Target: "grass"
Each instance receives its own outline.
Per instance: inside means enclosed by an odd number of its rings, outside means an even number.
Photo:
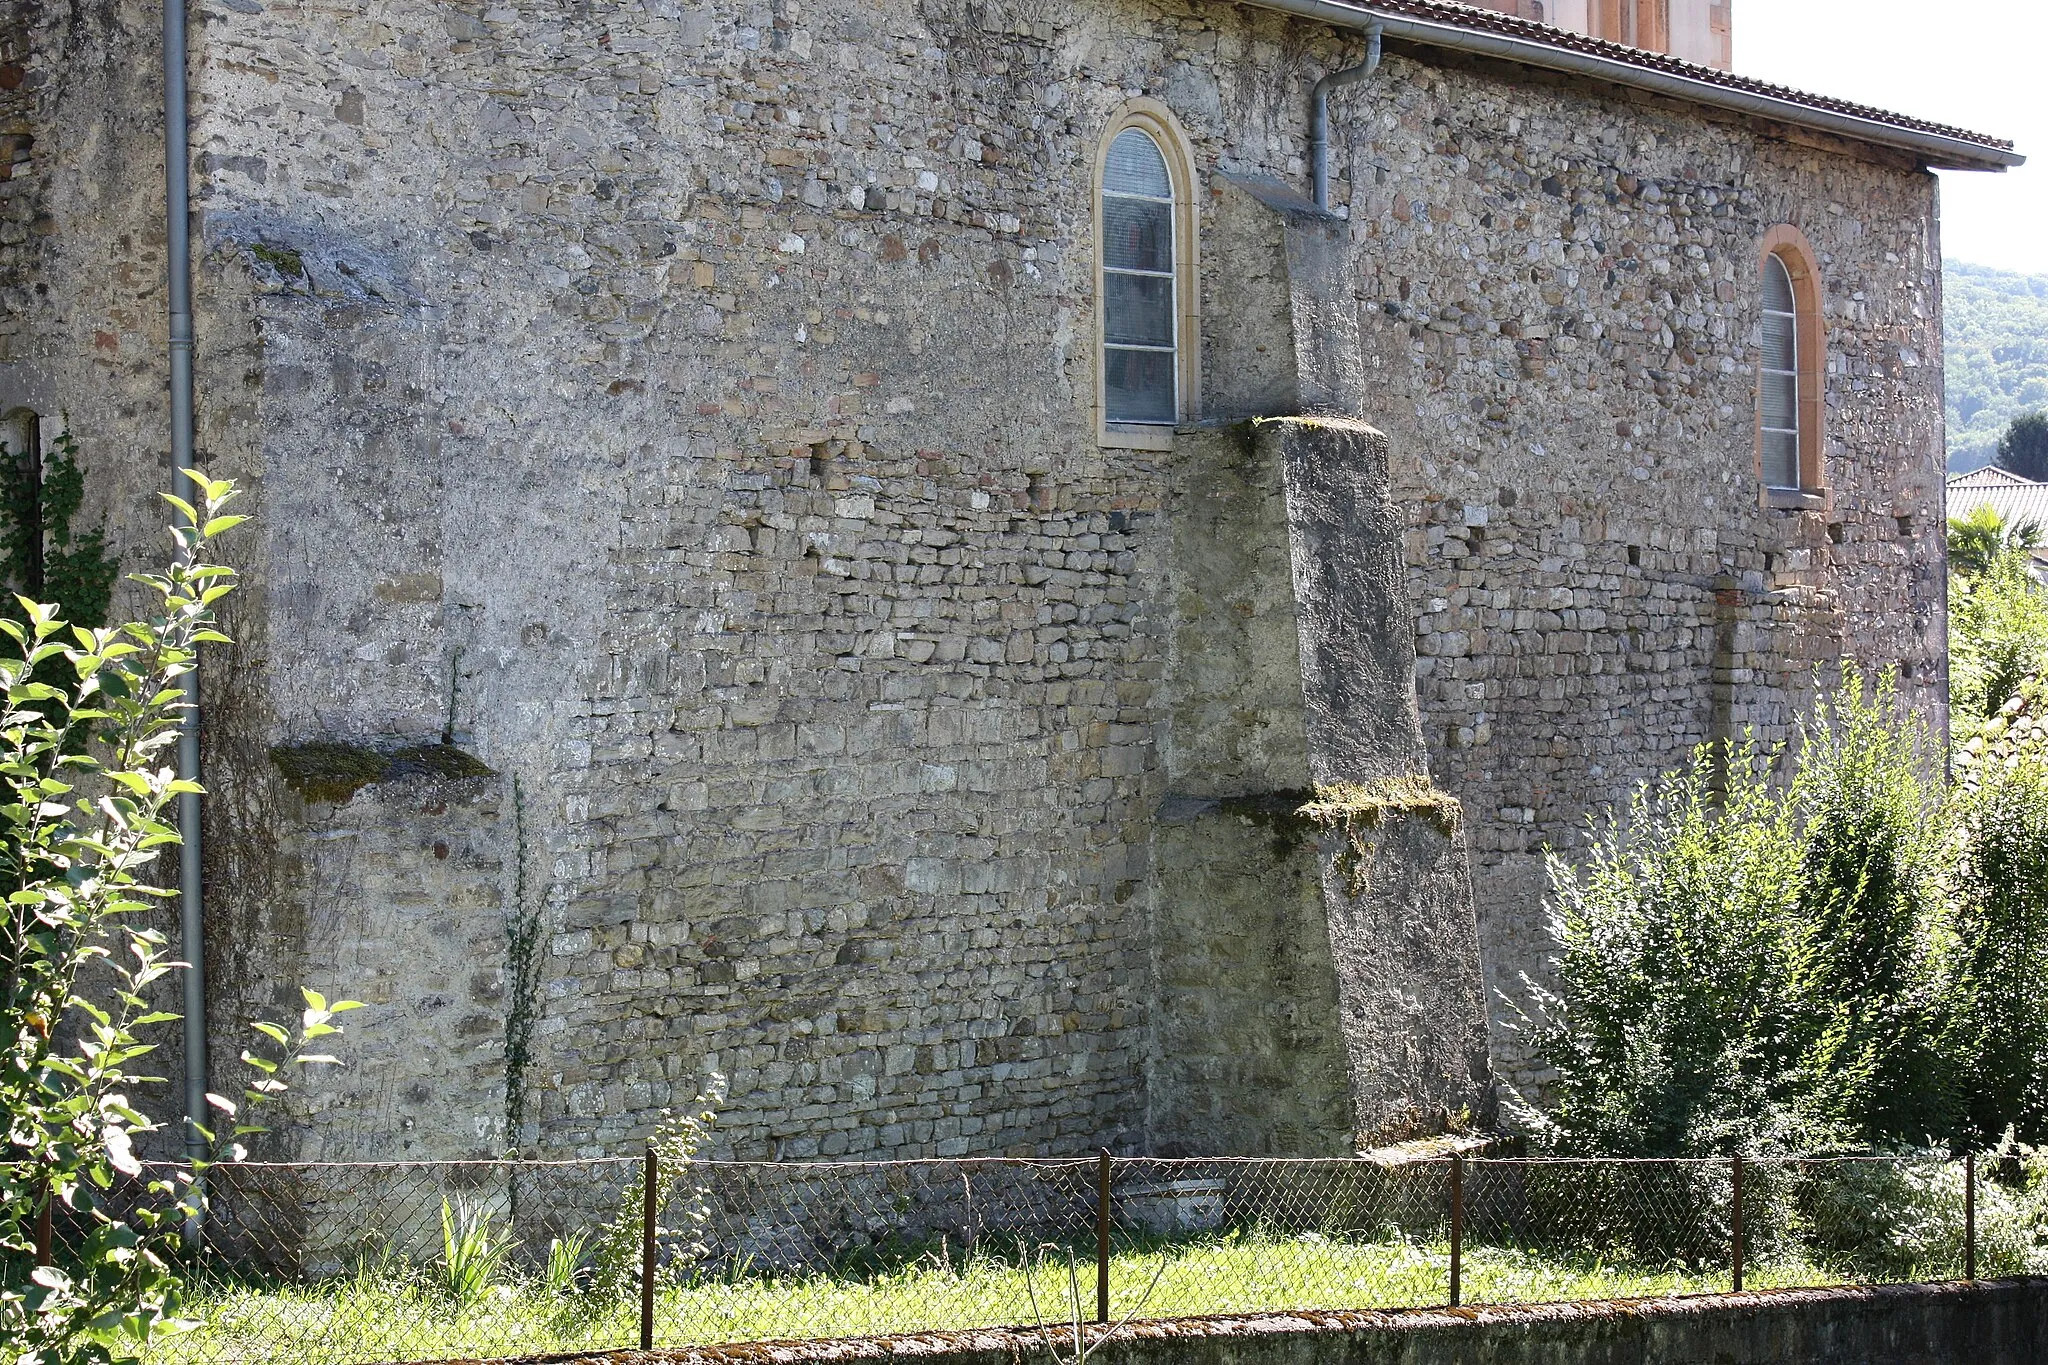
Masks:
[[[435,1281],[440,1268],[388,1262],[314,1285],[201,1287],[186,1305],[198,1328],[154,1345],[148,1359],[168,1365],[353,1365],[362,1362],[535,1355],[626,1347],[638,1342],[638,1304],[596,1305],[512,1272],[463,1305]],[[669,1345],[803,1337],[840,1337],[1070,1321],[1074,1305],[1065,1254],[1041,1256],[1028,1274],[1014,1248],[1007,1259],[937,1250],[898,1266],[862,1275],[738,1273],[662,1287],[656,1300],[657,1344]],[[1120,1254],[1112,1264],[1112,1316],[1150,1318],[1288,1310],[1420,1307],[1447,1301],[1448,1248],[1394,1239],[1366,1243],[1305,1235],[1278,1238],[1247,1236],[1157,1245]],[[1726,1270],[1610,1264],[1596,1257],[1565,1258],[1506,1248],[1472,1248],[1463,1261],[1466,1303],[1548,1302],[1720,1292],[1728,1287]],[[1755,1288],[1840,1283],[1842,1278],[1801,1262],[1752,1267],[1746,1283]],[[1094,1264],[1083,1256],[1076,1270],[1084,1318],[1094,1314]]]

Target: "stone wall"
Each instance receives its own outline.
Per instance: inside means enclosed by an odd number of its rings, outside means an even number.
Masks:
[[[336,753],[287,753],[297,793],[294,827],[277,854],[280,901],[303,918],[273,927],[290,933],[273,957],[304,964],[304,983],[330,998],[363,1001],[365,1011],[343,1015],[343,1025],[373,1020],[342,1040],[347,1065],[304,1077],[297,1100],[304,1127],[288,1150],[296,1159],[348,1161],[372,1150],[391,1160],[489,1157],[506,1151],[506,1038],[511,988],[521,968],[512,959],[508,914],[515,888],[513,796],[503,779],[447,751],[420,748],[398,762],[379,762],[375,780],[349,790],[370,773],[321,771]]]
[[[1531,80],[1514,91],[1466,87],[1453,73],[1406,87],[1373,117],[1375,184],[1353,192],[1367,363],[1389,382],[1374,419],[1391,437],[1398,501],[1410,509],[1409,560],[1417,617],[1420,693],[1437,779],[1466,802],[1491,985],[1507,994],[1540,957],[1541,848],[1578,846],[1585,816],[1623,798],[1635,782],[1679,765],[1695,743],[1752,728],[1766,742],[1787,738],[1815,686],[1846,661],[1902,672],[1901,694],[1939,730],[1945,725],[1946,641],[1941,496],[1940,296],[1932,176],[1649,108],[1589,129],[1568,87]],[[1755,294],[1759,241],[1773,222],[1800,223],[1821,256],[1829,347],[1826,444],[1829,508],[1807,512],[1760,509],[1753,457]],[[1496,1030],[1497,1062],[1525,1076],[1512,1030]]]
[[[724,1147],[743,1156],[1032,1152],[1151,1143],[1142,1075],[1166,1024],[1154,1015],[1164,804],[1177,790],[1170,642],[1182,604],[1165,510],[1210,437],[1157,456],[1094,443],[1090,166],[1111,112],[1139,92],[1164,100],[1187,126],[1203,181],[1205,388],[1233,418],[1300,406],[1298,318],[1315,317],[1319,392],[1387,433],[1417,650],[1418,709],[1432,774],[1465,805],[1489,984],[1506,990],[1541,958],[1539,849],[1706,737],[1747,724],[1785,735],[1820,665],[1903,665],[1906,696],[1941,720],[1939,268],[1932,177],[1895,158],[1568,81],[1391,46],[1378,78],[1336,100],[1338,200],[1349,219],[1288,240],[1246,183],[1302,183],[1308,87],[1358,54],[1357,39],[1239,5],[1158,0],[608,0],[600,5],[384,3],[340,13],[254,0],[209,10],[194,68],[201,178],[201,441],[213,467],[252,487],[238,651],[209,675],[218,1035],[331,961],[308,961],[276,927],[278,870],[306,828],[267,760],[270,747],[326,739],[383,747],[449,738],[523,792],[522,905],[544,928],[530,1001],[532,1059],[507,1137],[545,1152],[615,1151],[715,1069],[729,1077]],[[22,319],[0,396],[70,406],[122,548],[152,546],[162,375],[147,24],[112,8],[80,11],[79,61],[38,56],[36,176],[40,236],[0,242]],[[1830,507],[1802,514],[1759,507],[1752,443],[1758,242],[1788,220],[1815,242],[1827,285]],[[416,813],[361,799],[336,814],[367,847],[414,848]],[[1281,668],[1247,710],[1211,717],[1280,763],[1291,740],[1256,739]],[[381,1053],[410,1023],[395,1009],[358,1016],[360,1046]],[[1495,1055],[1513,1076],[1533,1074],[1497,1018]],[[1270,583],[1242,593],[1257,617],[1280,599]]]

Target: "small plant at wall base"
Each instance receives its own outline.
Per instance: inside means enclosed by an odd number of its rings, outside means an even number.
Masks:
[[[178,1328],[184,1231],[204,1216],[203,1178],[210,1161],[239,1159],[251,1107],[283,1091],[288,1066],[333,1060],[310,1051],[350,1002],[331,1004],[310,992],[297,1027],[259,1023],[263,1050],[242,1053],[253,1077],[238,1099],[208,1095],[216,1119],[201,1131],[208,1159],[154,1176],[135,1155],[137,1139],[164,1127],[147,1113],[141,1089],[159,1080],[137,1069],[155,1048],[155,1033],[177,1017],[155,1010],[149,1001],[178,970],[162,934],[142,922],[151,905],[174,894],[145,882],[162,851],[179,843],[169,807],[194,786],[175,777],[171,757],[185,716],[181,686],[204,643],[226,643],[214,627],[214,604],[233,588],[233,570],[208,561],[212,542],[241,519],[223,513],[232,486],[194,476],[201,504],[170,499],[182,518],[168,570],[136,578],[160,606],[152,618],[104,628],[67,622],[56,605],[19,598],[14,619],[0,619],[0,685],[6,692],[6,716],[0,719],[0,873],[9,894],[0,939],[0,1106],[7,1116],[9,1149],[0,1165],[0,1335],[17,1365],[136,1360],[155,1335]],[[66,1230],[60,1255],[42,1241],[46,1217]]]
[[[643,1166],[629,1182],[613,1219],[598,1239],[588,1277],[593,1297],[599,1301],[613,1301],[639,1291],[642,1271],[643,1203],[646,1191],[646,1172]],[[664,1109],[649,1140],[657,1165],[657,1179],[664,1183],[656,1192],[658,1207],[667,1208],[665,1195],[702,1147],[716,1118],[712,1105],[723,1089],[723,1079],[714,1076],[692,1110],[679,1113]],[[682,1215],[687,1227],[654,1229],[666,1263],[673,1275],[699,1263],[707,1253],[705,1230],[710,1218],[709,1192],[700,1186],[689,1186]]]

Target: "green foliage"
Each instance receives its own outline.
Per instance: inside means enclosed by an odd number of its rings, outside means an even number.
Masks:
[[[1964,948],[1962,1001],[1954,1029],[1969,1136],[1979,1143],[1994,1140],[2011,1125],[2022,1142],[2048,1143],[2048,1095],[2042,1087],[2048,1072],[2048,765],[2024,761],[1963,800],[1959,929]]]
[[[441,1263],[441,1287],[457,1309],[472,1307],[483,1300],[498,1280],[515,1245],[510,1229],[500,1230],[490,1207],[458,1199],[453,1206],[444,1196],[441,1206],[442,1256]]]
[[[1839,687],[1804,726],[1789,782],[1772,779],[1782,755],[1744,742],[1722,756],[1703,745],[1684,772],[1639,790],[1627,810],[1606,820],[1581,867],[1550,855],[1552,929],[1560,945],[1555,990],[1531,987],[1537,1008],[1529,1024],[1535,1049],[1555,1071],[1544,1110],[1520,1106],[1542,1145],[1561,1153],[1645,1156],[1770,1155],[1947,1138],[1955,1110],[1942,1045],[1948,1023],[1954,940],[1940,888],[1945,828],[1937,795],[1924,783],[1924,741],[1893,729],[1896,700],[1888,677],[1871,689],[1850,669]]]
[[[2048,413],[2028,411],[2014,417],[1998,441],[1996,462],[1998,466],[2022,477],[2037,482],[2048,481]]]
[[[23,596],[55,605],[59,618],[72,625],[95,628],[105,625],[119,573],[118,561],[106,553],[103,529],[79,530],[73,524],[83,507],[86,489],[75,437],[67,429],[55,439],[47,456],[38,460],[33,452],[13,452],[0,442],[0,569]],[[10,601],[6,609],[16,620],[26,620]]]
[[[559,1297],[571,1295],[579,1289],[579,1276],[591,1245],[589,1232],[579,1230],[565,1237],[551,1239],[542,1269],[541,1287],[548,1293]]]
[[[1865,1282],[1950,1279],[1959,1276],[1965,1263],[1965,1172],[1960,1162],[1926,1159],[1826,1165],[1794,1181],[1791,1221],[1812,1259],[1834,1274]],[[1991,1276],[2036,1273],[2048,1262],[2048,1158],[2008,1140],[1980,1162],[1977,1186],[1977,1246],[1981,1272]]]
[[[2032,559],[2024,548],[2008,545],[1991,552],[1981,571],[1952,573],[1949,586],[1951,724],[1955,743],[1962,744],[1978,736],[1988,718],[1995,715],[2017,691],[2023,679],[2048,669],[2048,596],[2032,576]]]
[[[1950,518],[1948,524],[1948,543],[1951,573],[1979,576],[1989,570],[2000,553],[2009,549],[2032,549],[2041,543],[2042,531],[2037,523],[2030,520],[2008,527],[1994,506],[1980,503],[1964,516]]]
[[[599,1238],[591,1266],[592,1295],[605,1300],[638,1293],[642,1271],[646,1171],[642,1165],[631,1180],[613,1219]],[[661,1187],[657,1189],[657,1218],[664,1216],[679,1173],[686,1172],[709,1134],[716,1115],[710,1107],[713,1092],[700,1093],[695,1110],[679,1113],[664,1109],[649,1143],[654,1152]],[[655,1234],[662,1256],[672,1268],[680,1269],[700,1263],[710,1252],[703,1233],[711,1217],[707,1189],[692,1186],[681,1213],[689,1226],[680,1229],[657,1226]]]
[[[1944,269],[1944,336],[1949,466],[1955,470],[1974,469],[1993,462],[2000,437],[2017,415],[2048,407],[2048,277],[2020,275],[1951,262]]]
[[[1637,791],[1626,813],[1606,823],[1580,869],[1550,855],[1552,930],[1560,945],[1556,992],[1532,987],[1538,1007],[1531,1042],[1555,1073],[1544,1110],[1522,1113],[1547,1150],[1565,1154],[1669,1156],[1802,1149],[1827,1140],[1800,1109],[1798,1020],[1806,1008],[1795,992],[1806,935],[1792,914],[1801,881],[1792,811],[1768,790],[1766,756],[1745,745],[1730,756],[1725,804],[1715,794],[1716,763],[1704,749],[1682,775]]]
[[[182,1228],[204,1212],[203,1181],[212,1161],[240,1159],[251,1107],[283,1090],[288,1065],[332,1061],[308,1051],[352,1002],[330,1004],[310,992],[297,1028],[259,1023],[263,1050],[243,1052],[253,1077],[237,1099],[208,1095],[218,1118],[202,1135],[207,1158],[163,1176],[146,1172],[135,1155],[137,1139],[162,1127],[144,1109],[140,1089],[156,1080],[138,1069],[155,1049],[156,1032],[176,1018],[150,1004],[177,970],[162,934],[146,925],[149,910],[174,893],[148,883],[159,855],[179,842],[168,808],[195,785],[176,778],[171,757],[185,714],[181,687],[204,643],[225,641],[214,627],[214,605],[233,588],[234,571],[207,560],[212,541],[241,520],[221,511],[234,494],[229,484],[196,477],[202,505],[169,499],[185,520],[174,531],[177,550],[167,571],[136,578],[159,603],[158,615],[108,628],[66,622],[56,605],[20,599],[18,619],[0,619],[0,677],[7,708],[0,720],[0,877],[8,894],[0,939],[0,1094],[10,1152],[0,1171],[0,1333],[17,1365],[134,1360],[178,1315]],[[35,1266],[36,1224],[48,1198],[78,1230],[57,1265]]]
[[[1832,698],[1823,699],[1801,731],[1796,773],[1785,800],[1796,828],[1801,882],[1795,907],[1804,940],[1794,985],[1811,1013],[1799,1026],[1817,1031],[1801,1038],[1804,1101],[1831,1129],[1855,1135],[1860,1144],[1892,1147],[1921,1143],[1954,1130],[1954,1080],[1940,1046],[1948,1003],[1951,935],[1943,892],[1943,793],[1924,779],[1933,749],[1916,720],[1904,720],[1889,675],[1867,697],[1859,676],[1848,670]]]

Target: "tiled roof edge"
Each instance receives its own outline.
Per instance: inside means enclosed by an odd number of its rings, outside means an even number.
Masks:
[[[1315,17],[1303,11],[1328,11],[1321,16],[1332,22],[1367,23],[1375,18],[1406,19],[1478,33],[1488,33],[1715,88],[1742,96],[1751,96],[1904,133],[1942,139],[1959,145],[1958,150],[1981,149],[1982,157],[1969,159],[1988,168],[2020,163],[2011,141],[1851,102],[1801,91],[1657,53],[1635,48],[1491,10],[1440,0],[1327,0],[1323,3],[1295,4],[1280,0],[1249,0],[1253,3]]]

